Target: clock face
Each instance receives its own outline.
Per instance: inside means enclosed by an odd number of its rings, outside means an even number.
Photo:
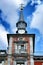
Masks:
[[[18,33],[22,34],[25,33],[25,30],[18,30]]]

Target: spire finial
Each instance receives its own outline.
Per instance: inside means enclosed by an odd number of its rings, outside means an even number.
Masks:
[[[25,4],[20,4],[20,14],[18,22],[16,24],[18,30],[15,32],[18,33],[23,34],[28,32],[26,30],[27,24],[24,20],[23,12],[24,6],[23,5]]]
[[[24,7],[22,6],[25,4],[20,4],[20,14],[19,21],[24,21],[23,10]]]
[[[19,4],[21,5],[20,10],[23,10],[24,7],[22,6],[25,4]]]

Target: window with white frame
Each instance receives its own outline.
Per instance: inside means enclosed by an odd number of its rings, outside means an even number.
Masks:
[[[22,52],[26,52],[26,44],[15,44],[15,50],[17,53]]]

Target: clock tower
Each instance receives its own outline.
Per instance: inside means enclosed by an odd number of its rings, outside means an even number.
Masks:
[[[16,24],[17,29],[16,34],[7,34],[8,44],[8,54],[7,61],[7,65],[34,65],[33,55],[34,51],[34,43],[35,35],[33,34],[27,34],[26,27],[27,27],[27,23],[24,21],[23,10],[23,6],[21,4],[20,12],[20,16],[18,22]]]
[[[0,61],[1,65],[39,65],[37,64],[42,65],[43,65],[43,56],[35,56],[34,53],[35,37],[35,34],[28,34],[26,30],[27,24],[24,19],[23,12],[23,6],[21,4],[20,13],[20,14],[18,22],[16,24],[17,29],[16,34],[7,34],[8,46],[8,50],[7,51],[5,50],[0,50]],[[1,11],[0,10],[0,12],[1,12]]]
[[[21,3],[20,14],[20,16],[18,22],[17,21],[16,26],[18,30],[15,32],[19,34],[24,34],[28,32],[26,30],[27,24],[24,20],[23,11],[23,7]]]

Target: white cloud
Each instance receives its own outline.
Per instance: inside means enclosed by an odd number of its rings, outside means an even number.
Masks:
[[[39,4],[37,5],[41,4],[41,0],[32,0],[31,6],[32,5],[35,3]]]
[[[10,24],[10,26],[11,30],[15,33],[13,30],[15,30],[16,26],[16,22],[17,22],[19,17],[17,12],[13,10],[13,11],[10,12],[10,10],[6,20],[6,22]]]
[[[33,28],[35,28],[39,30],[42,35],[43,33],[43,4],[38,6],[37,7],[37,8],[35,12],[33,14],[33,19],[32,19],[30,27]]]
[[[0,45],[4,47],[7,47],[8,46],[7,39],[7,33],[8,33],[2,25],[0,23]]]
[[[21,3],[25,5],[24,6],[29,2],[31,1],[29,0],[3,0],[5,1],[1,0],[0,3],[1,1],[0,5],[1,3],[5,5],[7,4],[12,5],[18,7],[19,7]],[[24,1],[25,1],[25,2],[24,3]]]

